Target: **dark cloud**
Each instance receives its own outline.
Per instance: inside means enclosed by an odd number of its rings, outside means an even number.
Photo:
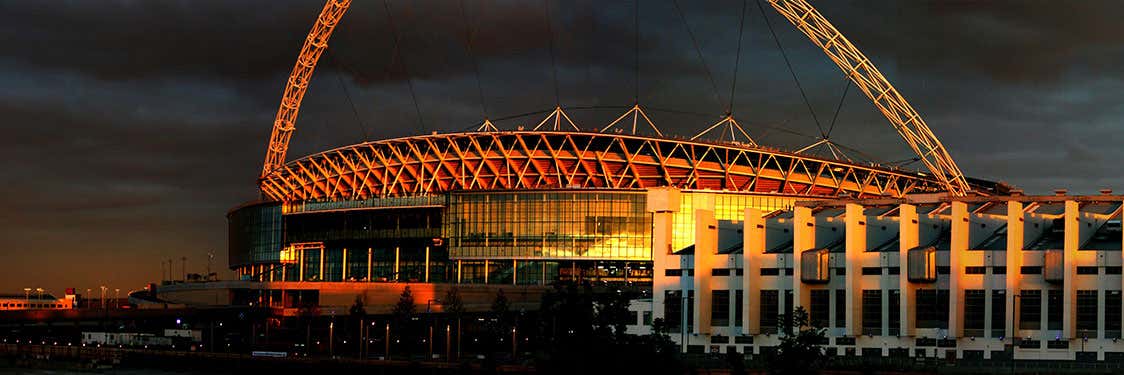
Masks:
[[[257,196],[254,183],[284,81],[322,3],[302,1],[148,1],[70,2],[52,5],[0,0],[0,36],[6,43],[0,58],[1,163],[6,182],[0,190],[0,235],[7,240],[6,262],[14,271],[0,275],[0,289],[109,285],[130,290],[158,277],[162,261],[188,256],[188,270],[202,271],[209,250],[225,260],[225,211]],[[382,1],[354,2],[335,35],[306,96],[289,158],[363,140],[469,128],[486,116],[497,118],[562,106],[604,106],[570,113],[585,128],[601,127],[634,101],[637,57],[640,62],[640,98],[665,133],[690,136],[717,120],[733,96],[735,114],[759,142],[791,150],[809,143],[820,133],[756,4],[749,2],[736,91],[731,91],[742,1],[678,2],[699,45],[693,44],[672,1],[641,2],[639,51],[637,55],[633,2],[551,1],[549,32],[542,1],[465,0],[463,12],[458,1],[390,2],[390,18]],[[1110,161],[1124,157],[1115,141],[1121,131],[1124,52],[1116,2],[845,1],[816,3],[822,13],[863,50],[918,109],[969,175],[1009,182],[1040,194],[1061,186],[1081,193],[1119,185],[1124,167]],[[829,127],[846,85],[838,69],[766,4],[765,11],[823,129]],[[843,102],[832,138],[881,160],[900,160],[912,155],[861,93],[852,87]],[[541,115],[500,120],[500,126],[535,125]],[[466,27],[472,31],[472,54],[465,48]],[[418,101],[411,97],[405,79],[410,78]]]

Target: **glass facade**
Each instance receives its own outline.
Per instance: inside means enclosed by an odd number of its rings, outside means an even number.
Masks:
[[[630,191],[591,192],[587,191],[537,191],[533,192],[451,193],[446,214],[445,234],[448,238],[451,254],[454,259],[580,259],[651,260],[651,215],[645,211],[646,193]]]
[[[694,210],[698,207],[710,206],[708,200],[713,199],[713,205],[716,219],[720,221],[725,220],[744,221],[744,209],[749,208],[757,208],[764,212],[786,209],[791,209],[800,198],[775,195],[753,195],[732,193],[710,192],[693,192],[685,191],[680,194],[680,206],[673,218],[673,228],[674,232],[672,242],[673,249],[681,249],[694,244]]]
[[[231,211],[228,215],[228,249],[229,263],[231,267],[236,267],[259,263],[276,263],[280,261],[280,251],[283,245],[282,208],[278,203],[262,203],[243,206]]]

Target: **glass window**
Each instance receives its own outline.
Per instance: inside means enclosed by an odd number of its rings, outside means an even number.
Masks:
[[[937,328],[948,329],[949,299],[949,291],[945,289],[922,289],[917,291],[916,296],[917,308],[915,314],[916,324],[917,328]]]
[[[1078,290],[1076,295],[1077,299],[1076,312],[1076,327],[1080,338],[1096,338],[1098,307],[1098,290]]]
[[[734,321],[736,327],[742,327],[743,325],[744,299],[743,290],[738,289],[735,293],[735,314]]]
[[[730,321],[729,317],[730,313],[730,290],[712,290],[711,322],[711,326],[725,327],[730,325]]]
[[[888,304],[888,330],[887,334],[890,336],[896,336],[900,335],[900,326],[901,322],[900,317],[900,304],[901,298],[900,291],[895,289],[896,290],[889,290],[889,295],[887,300]]]
[[[809,323],[814,327],[827,327],[829,321],[830,291],[825,289],[817,289],[811,290],[810,299]]]
[[[1105,338],[1111,339],[1121,337],[1122,309],[1122,296],[1120,290],[1107,290],[1105,296],[1105,308],[1104,312],[1105,318]]]
[[[973,337],[984,337],[985,309],[985,290],[976,289],[964,290],[964,323],[965,335]]]
[[[778,290],[760,290],[760,314],[759,314],[761,330],[764,333],[777,333],[779,305],[779,295]]]
[[[882,331],[882,300],[882,291],[877,288],[872,290],[862,290],[862,330],[863,334],[872,335],[881,335]]]
[[[1007,325],[1006,318],[1006,294],[1004,290],[992,290],[991,300],[992,302],[991,320],[992,328],[991,337],[997,338],[1000,337],[1005,337],[1005,332]]]
[[[682,318],[682,310],[683,304],[681,291],[677,290],[665,290],[664,309],[664,315],[665,323],[673,332],[681,330]]]
[[[1041,329],[1041,290],[1021,290],[1019,298],[1020,302],[1019,309],[1019,328],[1025,330],[1037,330]]]
[[[843,289],[835,289],[835,315],[834,317],[835,327],[840,328],[846,326],[846,316],[845,312],[846,308],[846,300],[845,302],[846,291]]]
[[[1062,299],[1063,291],[1061,290],[1047,290],[1047,329],[1052,330],[1062,330],[1063,306]]]

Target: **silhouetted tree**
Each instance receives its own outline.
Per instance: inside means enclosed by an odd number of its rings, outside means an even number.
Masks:
[[[405,286],[399,300],[392,311],[392,315],[395,323],[392,332],[397,332],[396,335],[402,338],[401,342],[407,345],[399,345],[407,349],[413,342],[413,318],[416,312],[415,301],[409,286]]]
[[[445,294],[443,302],[443,309],[448,315],[456,321],[456,334],[457,356],[460,357],[462,328],[462,318],[465,310],[459,290],[456,286],[452,286]]]
[[[801,306],[793,310],[791,314],[782,315],[779,319],[779,324],[782,334],[776,353],[767,359],[767,366],[769,373],[781,375],[798,374],[815,374],[821,367],[826,359],[823,346],[826,337],[823,328],[811,326],[809,322],[807,311]]]

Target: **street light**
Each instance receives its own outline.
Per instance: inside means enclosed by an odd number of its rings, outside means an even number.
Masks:
[[[433,327],[434,321],[431,309],[431,303],[443,304],[443,302],[437,299],[428,299],[427,302],[426,312],[429,317],[430,323],[428,332],[429,336],[428,338],[429,356],[431,360],[433,356]]]
[[[101,293],[101,306],[104,310],[106,307],[106,302],[105,300],[107,288],[106,286],[102,285],[101,287],[100,285]]]
[[[115,292],[114,296],[115,310],[118,306],[119,302],[119,294],[120,290],[119,288],[115,288],[114,290]]]
[[[24,288],[25,294],[25,302],[24,307],[26,308],[30,307],[28,306],[29,302],[29,294],[32,289],[30,288]]]

